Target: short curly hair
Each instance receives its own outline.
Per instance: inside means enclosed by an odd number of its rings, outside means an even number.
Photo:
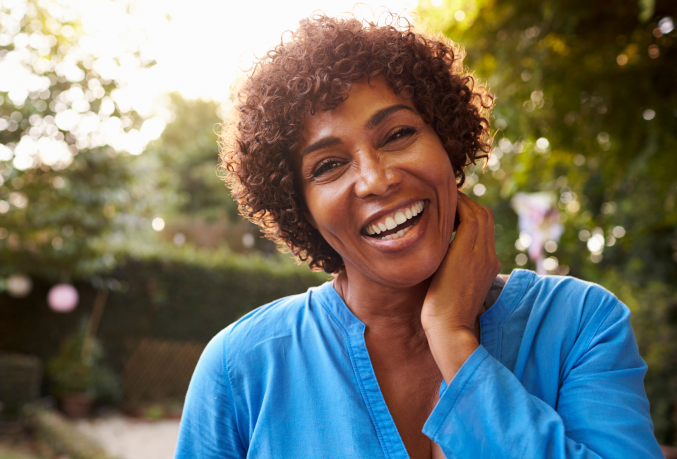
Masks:
[[[257,62],[238,90],[234,110],[234,120],[220,133],[221,169],[243,216],[260,226],[266,236],[301,261],[308,261],[311,269],[337,274],[343,266],[343,260],[303,215],[307,208],[292,167],[291,153],[300,146],[302,139],[300,133],[305,115],[320,110],[332,110],[348,97],[352,82],[380,77],[398,94],[411,98],[422,119],[434,128],[449,156],[459,188],[465,181],[464,167],[488,156],[491,142],[487,118],[494,101],[486,87],[477,83],[462,65],[464,54],[461,49],[442,38],[429,37],[417,32],[410,21],[390,13],[387,26],[359,20],[352,15],[331,17],[319,13],[301,21],[299,28]]]

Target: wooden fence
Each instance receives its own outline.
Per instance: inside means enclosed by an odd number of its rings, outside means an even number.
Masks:
[[[183,401],[193,372],[200,356],[206,345],[202,343],[186,341],[168,341],[143,338],[145,339],[126,339],[125,343],[130,356],[126,363],[122,372],[122,382],[126,401],[131,404],[168,401],[168,400]]]

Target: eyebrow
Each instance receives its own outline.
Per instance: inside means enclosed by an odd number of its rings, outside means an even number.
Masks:
[[[312,143],[312,144],[305,148],[301,154],[302,157],[312,152],[320,149],[337,145],[341,144],[343,142],[339,138],[335,137],[325,137],[316,142]]]
[[[397,104],[382,109],[378,111],[369,119],[365,125],[365,129],[372,130],[391,115],[401,110],[408,110],[415,114],[415,111],[409,106],[402,104]],[[325,137],[313,143],[304,149],[301,154],[301,157],[320,149],[342,144],[342,141],[337,137]]]
[[[384,108],[376,112],[369,120],[365,125],[365,128],[369,130],[373,129],[388,117],[398,111],[403,110],[408,110],[415,114],[415,111],[410,107],[406,105],[402,104],[398,104],[388,107]]]

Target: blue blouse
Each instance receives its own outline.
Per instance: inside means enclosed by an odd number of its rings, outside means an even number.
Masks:
[[[654,434],[642,380],[647,367],[640,357],[629,320],[630,310],[600,286],[567,277],[539,276],[526,270],[514,270],[495,304],[480,317],[481,343],[447,387],[443,382],[439,398],[422,431],[440,446],[447,458],[663,458]],[[365,325],[352,313],[329,283],[302,294],[284,298],[256,309],[218,334],[207,346],[195,370],[185,402],[175,459],[245,458],[409,458],[379,388],[364,339]]]

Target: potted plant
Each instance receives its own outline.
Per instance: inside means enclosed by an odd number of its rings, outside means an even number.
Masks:
[[[94,402],[98,400],[113,402],[119,400],[121,393],[119,384],[115,375],[111,370],[101,364],[103,352],[100,342],[93,338],[87,338],[86,327],[82,326],[74,333],[68,336],[61,345],[59,352],[47,365],[47,374],[51,383],[51,393],[59,400],[61,409],[69,417],[78,418],[87,416],[90,412]]]

